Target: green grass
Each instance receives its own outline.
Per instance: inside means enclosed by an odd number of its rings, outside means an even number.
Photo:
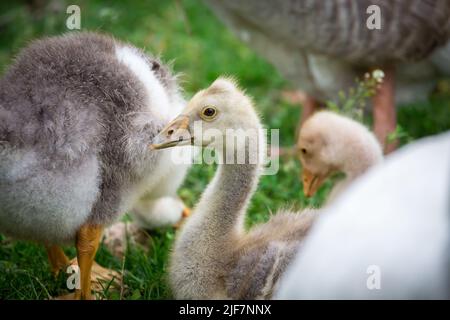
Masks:
[[[200,1],[190,0],[178,1],[117,1],[106,4],[97,0],[74,1],[69,3],[80,5],[82,13],[82,29],[107,32],[156,54],[161,54],[165,61],[173,61],[173,69],[184,74],[182,78],[187,97],[206,86],[218,76],[223,74],[232,75],[238,78],[241,85],[253,97],[267,127],[280,129],[281,145],[288,146],[293,145],[295,128],[301,113],[299,108],[284,101],[281,97],[281,91],[290,87],[274,68],[237,40],[213,15]],[[64,293],[65,278],[62,274],[55,280],[50,274],[44,248],[40,245],[19,241],[0,236],[0,299],[43,299]],[[153,231],[148,252],[135,247],[129,247],[124,262],[126,290],[123,294],[122,299],[166,299],[172,297],[166,280],[167,261],[175,230],[169,229]],[[0,70],[4,70],[11,62],[14,55],[30,40],[43,35],[53,35],[65,32],[65,4],[60,12],[45,10],[31,13],[22,2],[13,3],[2,1],[0,5]],[[320,206],[332,185],[330,181],[311,199],[304,198],[299,178],[300,168],[294,159],[282,158],[278,175],[263,177],[250,206],[247,222],[248,226],[268,220],[269,213],[286,206],[301,208],[308,206]],[[430,101],[400,108],[398,112],[399,124],[413,140],[418,138],[450,129],[450,96],[447,83],[441,93],[433,95]],[[179,194],[189,206],[195,204],[214,171],[212,166],[196,165],[191,170]],[[99,264],[121,270],[123,262],[113,256],[101,246],[97,258]],[[111,299],[121,299],[120,293],[106,292],[105,296]],[[71,257],[75,255],[75,249],[68,247],[65,252]]]

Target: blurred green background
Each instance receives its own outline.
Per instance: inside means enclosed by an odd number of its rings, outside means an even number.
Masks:
[[[199,89],[204,88],[220,75],[231,75],[236,77],[241,85],[253,97],[267,127],[280,129],[280,142],[282,146],[293,146],[295,139],[295,130],[302,108],[283,98],[283,92],[292,88],[272,66],[256,55],[229,32],[201,1],[191,0],[169,1],[146,0],[110,1],[89,0],[67,2],[63,0],[45,1],[0,1],[0,69],[2,74],[13,59],[14,55],[32,39],[69,32],[66,27],[66,7],[73,3],[81,7],[81,29],[109,33],[122,40],[127,41],[153,54],[159,54],[165,62],[173,62],[173,70],[182,74],[181,81],[187,99]],[[172,297],[166,280],[167,259],[175,231],[171,228],[152,232],[148,252],[129,246],[124,262],[114,257],[102,246],[97,259],[102,265],[125,271],[125,290],[121,294],[105,288],[103,296],[110,299],[166,299]],[[65,274],[55,280],[50,274],[45,250],[42,246],[10,239],[0,235],[0,299],[44,299],[64,293]],[[331,180],[310,200],[303,196],[299,175],[300,167],[293,157],[283,157],[278,175],[263,177],[251,204],[247,221],[249,226],[267,220],[269,214],[281,207],[303,208],[307,206],[320,206],[332,185]],[[444,131],[450,129],[450,81],[443,79],[428,101],[415,103],[398,109],[398,122],[402,128],[403,142]],[[197,165],[192,168],[179,194],[190,207],[194,204],[214,172],[214,166]],[[67,255],[75,256],[74,248],[67,248]]]

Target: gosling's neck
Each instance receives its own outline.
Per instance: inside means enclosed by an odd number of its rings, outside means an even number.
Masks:
[[[202,214],[208,222],[215,230],[215,235],[227,235],[242,232],[244,225],[244,219],[247,207],[250,199],[253,194],[259,179],[259,166],[254,164],[224,164],[219,166],[211,188],[204,199],[205,203],[199,202],[199,214]]]
[[[196,230],[195,234],[200,237],[194,241],[207,241],[209,247],[215,243],[219,244],[223,241],[228,240],[244,231],[244,220],[246,211],[249,201],[255,190],[258,182],[262,168],[261,154],[263,150],[261,142],[258,149],[258,159],[257,163],[250,162],[247,156],[245,163],[241,164],[219,164],[215,175],[203,194],[198,204],[192,217],[187,222],[185,228],[192,231]],[[248,154],[249,145],[245,145],[245,154]],[[238,153],[244,150],[237,150]]]

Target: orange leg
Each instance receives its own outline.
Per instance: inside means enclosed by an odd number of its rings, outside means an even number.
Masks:
[[[185,218],[189,217],[191,214],[191,209],[187,207],[185,207],[182,213],[182,217]]]
[[[81,227],[76,236],[76,241],[77,257],[69,261],[60,247],[56,246],[47,246],[47,252],[52,268],[53,273],[57,274],[63,268],[70,265],[78,265],[79,269],[79,278],[80,288],[69,294],[58,297],[55,299],[70,300],[74,299],[78,300],[83,299],[87,300],[92,299],[91,289],[100,291],[104,288],[99,281],[108,282],[115,287],[119,287],[122,279],[120,273],[104,268],[97,264],[94,260],[100,241],[103,231],[103,227],[96,225],[92,225],[86,224]]]
[[[388,142],[387,138],[389,134],[395,131],[396,125],[395,92],[395,72],[393,68],[384,69],[385,76],[383,81],[380,86],[380,87],[373,99],[373,108],[374,130],[375,134],[383,147],[384,153],[387,154],[395,150],[399,141],[394,141]]]
[[[181,227],[187,217],[188,218],[191,214],[191,209],[187,207],[185,207],[182,212],[182,219],[173,226],[175,229],[179,229]]]
[[[102,235],[103,227],[96,225],[90,225],[86,224],[81,227],[77,234],[76,240],[77,256],[78,263],[80,270],[80,285],[81,289],[75,291],[75,298],[78,299],[88,300],[92,299],[91,288],[91,273],[94,260],[99,244]]]
[[[54,245],[50,245],[52,246],[46,246],[49,261],[51,266],[51,270],[55,277],[58,276],[60,270],[64,268],[69,265],[69,260],[61,248],[61,247]]]

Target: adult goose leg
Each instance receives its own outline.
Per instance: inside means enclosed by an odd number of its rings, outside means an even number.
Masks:
[[[388,142],[387,139],[389,134],[395,131],[396,125],[395,93],[395,71],[393,67],[383,69],[385,74],[383,81],[373,99],[373,109],[374,131],[383,148],[384,153],[387,154],[395,150],[399,141],[394,141]]]
[[[305,94],[304,101],[302,102],[303,108],[302,114],[298,128],[300,128],[303,123],[320,108],[320,102],[318,101],[312,96],[308,94]]]

